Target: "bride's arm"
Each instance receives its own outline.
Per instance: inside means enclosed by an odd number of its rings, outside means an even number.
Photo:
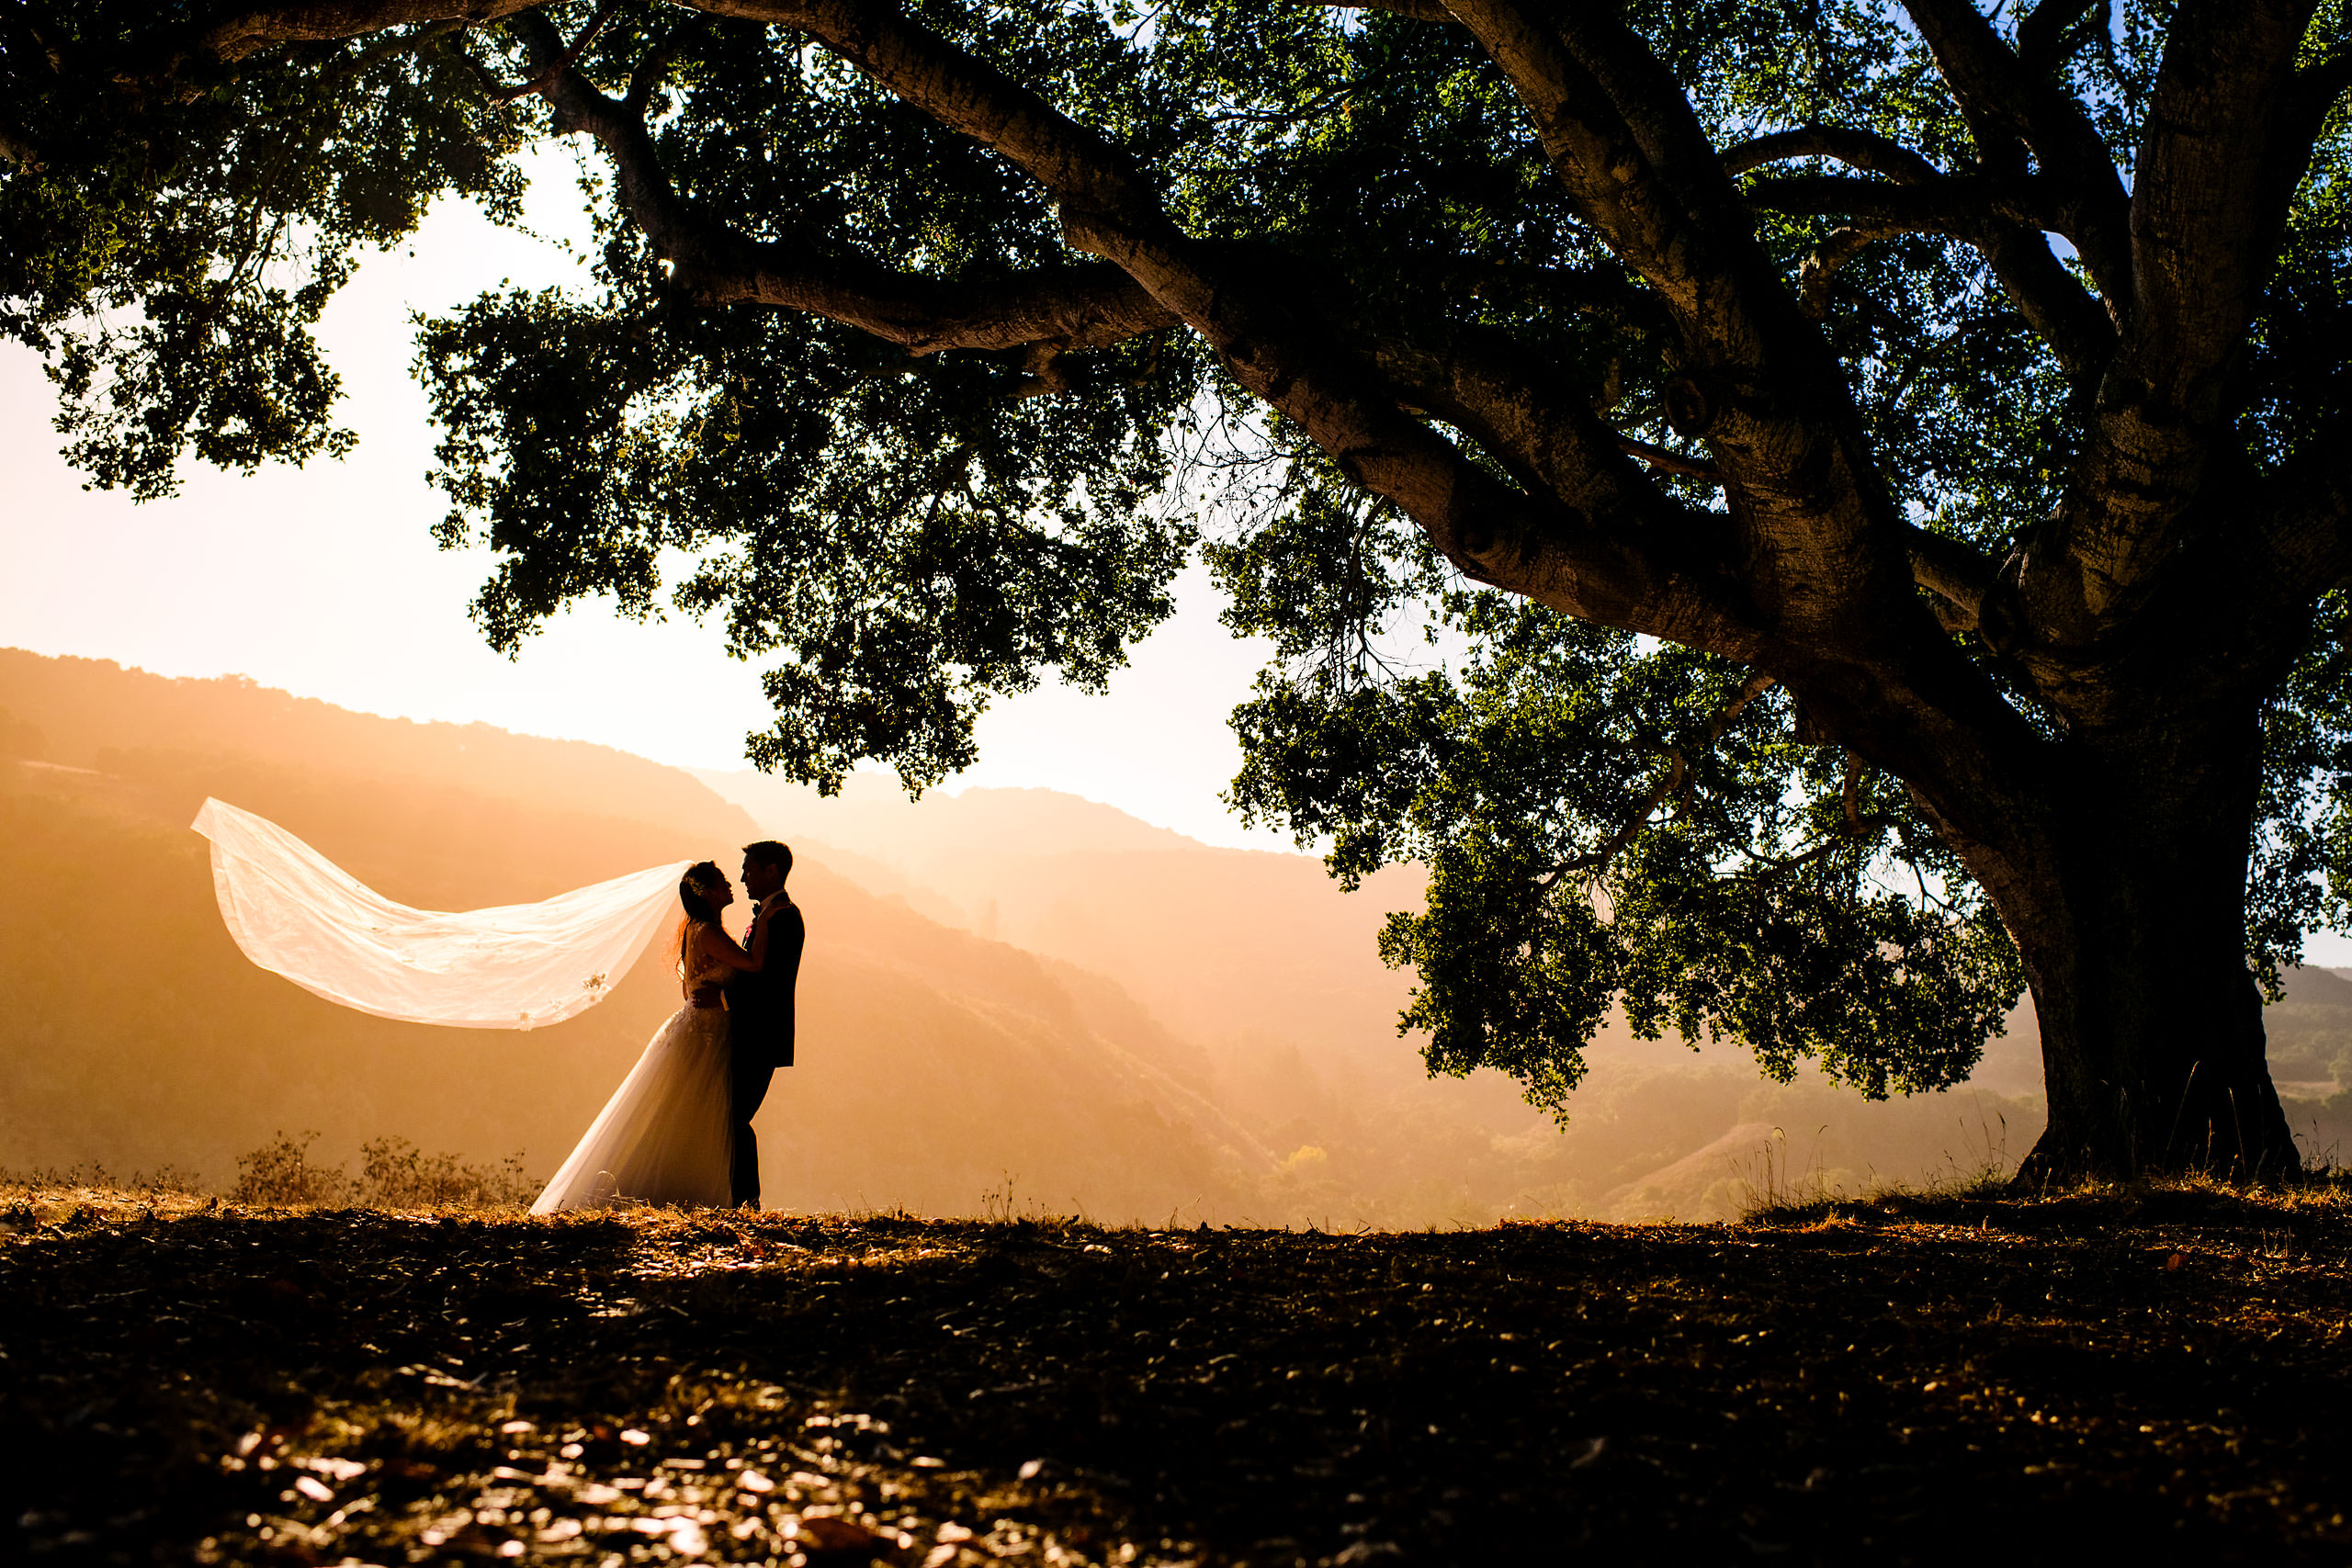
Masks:
[[[763,967],[768,940],[768,919],[756,919],[751,933],[752,942],[748,952],[714,922],[701,927],[699,940],[703,953],[740,971],[757,972]]]

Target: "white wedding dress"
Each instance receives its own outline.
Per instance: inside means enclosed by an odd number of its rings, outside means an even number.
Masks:
[[[607,997],[661,926],[678,913],[677,884],[688,863],[654,867],[534,904],[451,913],[411,908],[368,888],[283,827],[215,799],[207,799],[191,827],[209,840],[217,900],[228,931],[254,963],[344,1007],[401,1021],[470,1028],[534,1029],[569,1019]],[[687,1006],[669,1018],[532,1209],[535,1213],[622,1204],[727,1205],[732,1197],[729,1015]],[[728,966],[707,959],[685,986],[725,978]]]
[[[537,1215],[571,1210],[645,1205],[728,1206],[731,1201],[732,1126],[729,1112],[731,1089],[728,1012],[689,1005],[679,1010],[659,1030],[622,1084],[530,1209]],[[722,964],[713,964],[686,976],[686,989],[724,979],[731,971]]]

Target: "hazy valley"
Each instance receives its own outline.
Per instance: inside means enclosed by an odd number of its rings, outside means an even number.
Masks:
[[[1763,1191],[1939,1180],[2018,1159],[2039,1131],[2039,1066],[2029,1015],[1994,1043],[1968,1088],[1874,1106],[1817,1080],[1770,1085],[1738,1047],[1602,1039],[1562,1130],[1498,1076],[1431,1080],[1393,1021],[1411,980],[1381,966],[1372,942],[1384,916],[1418,896],[1410,869],[1391,869],[1348,896],[1308,857],[1210,848],[1093,803],[1044,791],[976,790],[914,802],[865,777],[835,800],[753,773],[691,773],[585,743],[363,716],[234,681],[184,681],[10,650],[0,660],[0,1164],[17,1169],[100,1162],[119,1174],[170,1165],[225,1187],[240,1155],[284,1131],[316,1130],[330,1162],[388,1133],[485,1161],[519,1150],[541,1175],[557,1163],[675,1000],[665,965],[650,953],[605,1005],[536,1033],[424,1029],[345,1012],[246,964],[220,923],[203,842],[186,826],[207,794],[271,817],[390,897],[432,908],[523,901],[670,859],[719,858],[754,836],[794,841],[811,938],[802,978],[801,1065],[782,1077],[761,1119],[769,1203],[807,1211],[1082,1213],[1092,1219],[1408,1226],[1548,1216],[1718,1218]],[[2352,1072],[2352,982],[2302,972],[2273,1016],[2274,1062],[2310,1154],[2329,1154],[2348,1115],[2337,1085]]]

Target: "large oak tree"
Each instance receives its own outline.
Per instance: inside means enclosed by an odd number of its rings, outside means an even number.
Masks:
[[[2260,993],[2308,930],[2348,915],[2346,602],[2352,51],[2341,0],[2050,0],[1986,16],[1968,0],[1570,3],[1041,0],[293,0],[256,6],[26,0],[0,16],[0,324],[52,367],[70,455],[99,482],[163,495],[184,453],[235,467],[337,451],[334,382],[309,329],[365,247],[398,242],[444,192],[517,214],[516,152],[542,133],[574,141],[603,247],[590,288],[493,292],[420,330],[452,543],[486,536],[503,561],[477,612],[502,647],[582,595],[648,612],[665,589],[763,660],[778,716],[755,755],[821,783],[879,758],[919,786],[967,762],[976,713],[1046,672],[1097,683],[1158,618],[1199,528],[1237,629],[1272,636],[1281,656],[1244,709],[1237,805],[1326,843],[1342,876],[1407,855],[1430,867],[1428,908],[1390,924],[1434,1067],[1504,1066],[1556,1109],[1602,1016],[1744,1039],[1775,1073],[1810,1056],[1871,1095],[1955,1082],[2028,982],[2043,1036],[2052,1121],[2029,1175],[2187,1167],[2279,1173],[2298,1161],[2264,1058]]]

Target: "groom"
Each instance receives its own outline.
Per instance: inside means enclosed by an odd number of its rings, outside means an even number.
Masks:
[[[741,872],[746,894],[754,901],[753,924],[744,936],[747,947],[762,920],[770,925],[766,959],[760,972],[736,972],[723,987],[730,1019],[732,1162],[730,1183],[733,1204],[758,1208],[760,1194],[758,1150],[751,1122],[768,1090],[775,1068],[793,1066],[795,1041],[795,988],[806,937],[802,913],[784,890],[793,862],[792,851],[781,842],[764,840],[745,846]]]

